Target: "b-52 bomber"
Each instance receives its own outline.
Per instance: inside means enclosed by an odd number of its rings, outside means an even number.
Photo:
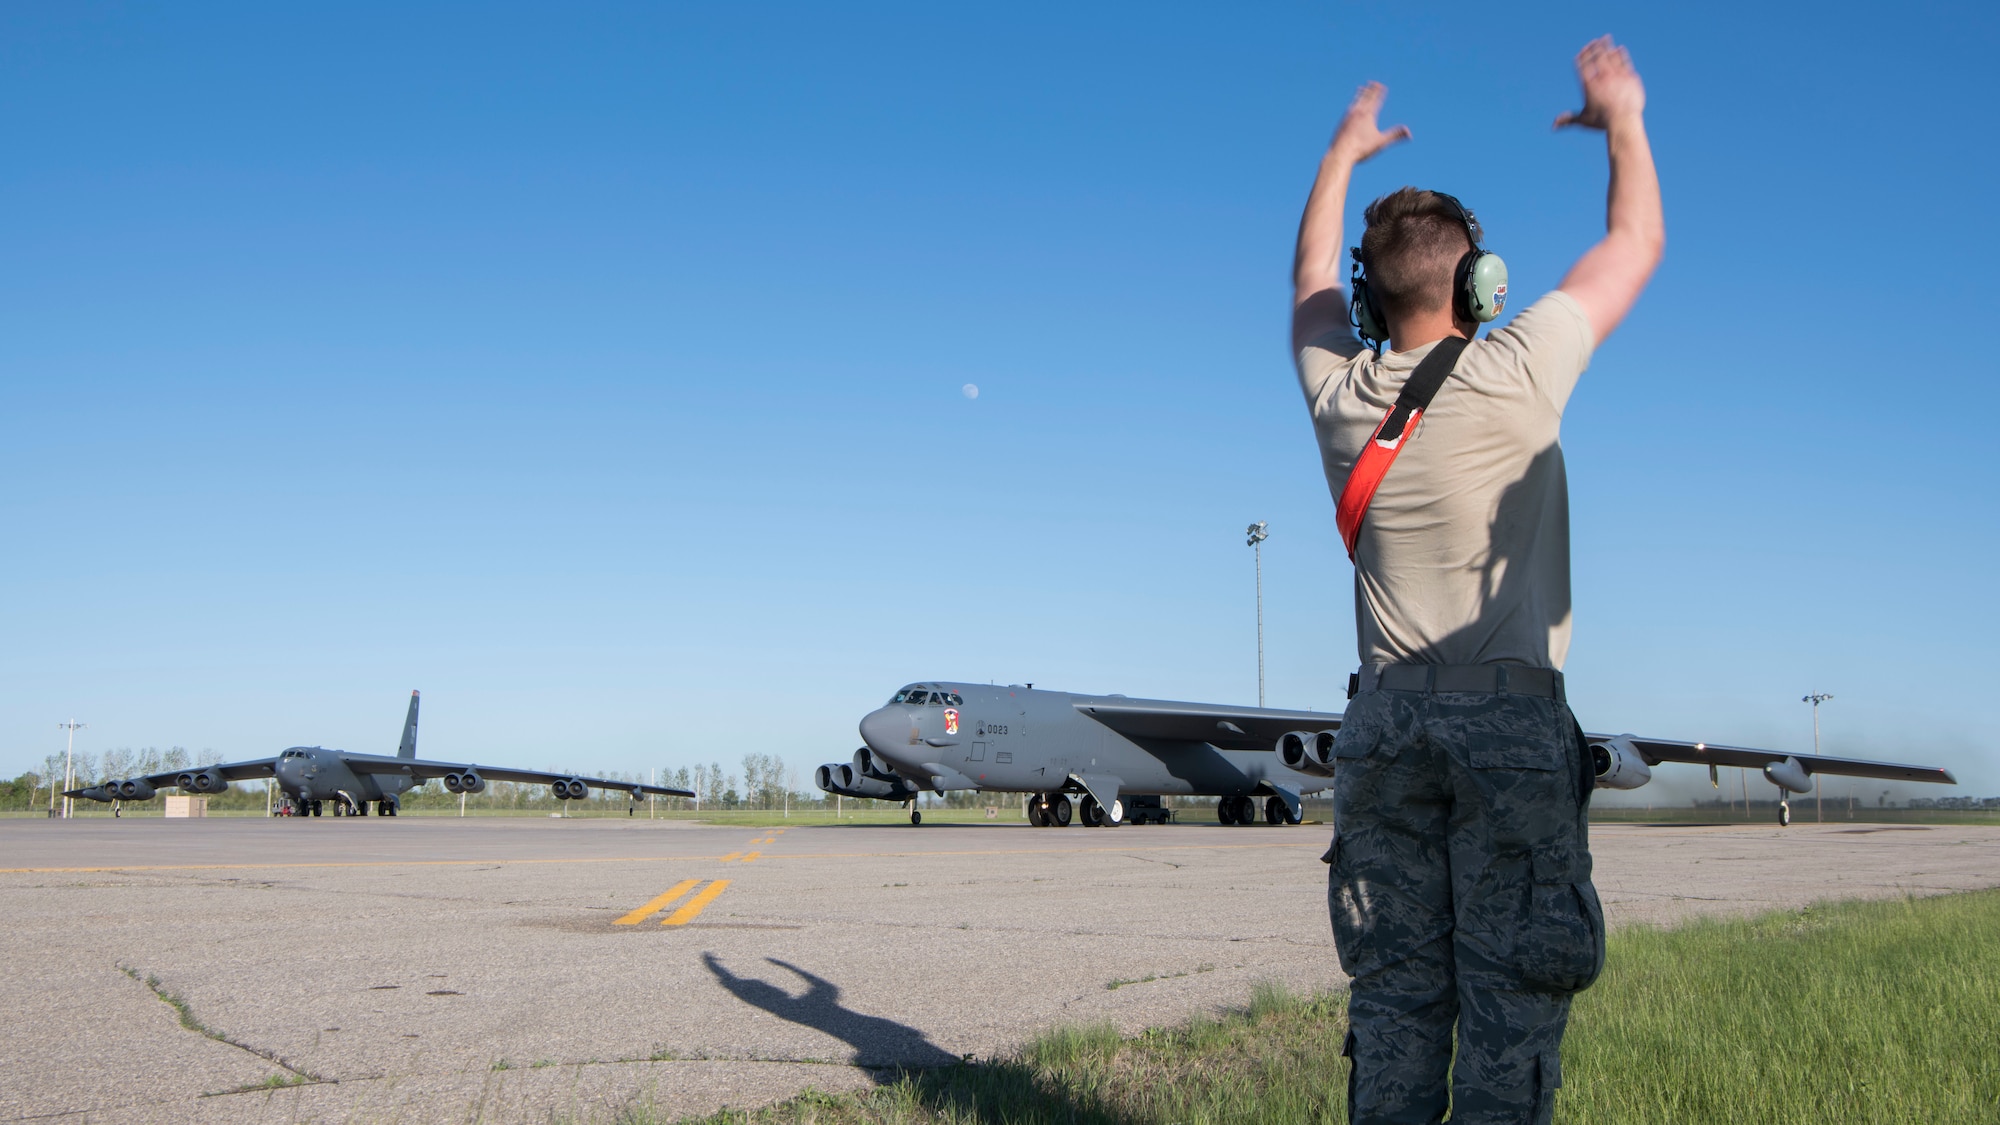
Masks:
[[[920,793],[965,790],[1029,794],[1028,817],[1034,826],[1068,826],[1076,814],[1091,826],[1167,821],[1163,796],[1216,796],[1222,824],[1252,824],[1260,820],[1271,825],[1300,823],[1302,797],[1331,787],[1340,719],[1333,714],[1078,694],[1014,686],[932,682],[909,685],[859,723],[863,742],[851,761],[818,767],[815,783],[828,794],[913,802]],[[1585,734],[1598,788],[1630,790],[1648,783],[1652,767],[1669,762],[1708,765],[1712,782],[1720,766],[1758,769],[1779,791],[1779,823],[1790,824],[1789,795],[1812,792],[1815,774],[1957,784],[1946,769],[1619,735]],[[911,823],[922,823],[912,803]]]
[[[329,804],[333,815],[366,815],[371,803],[383,817],[397,815],[401,795],[438,777],[450,793],[481,793],[490,781],[549,785],[558,800],[584,799],[593,788],[628,792],[634,804],[644,795],[694,797],[691,791],[638,783],[472,764],[429,761],[415,758],[420,695],[413,690],[401,741],[396,756],[368,755],[316,747],[291,746],[276,757],[165,772],[73,790],[64,795],[104,802],[151,799],[159,789],[176,788],[193,795],[225,792],[233,781],[273,777],[289,806],[299,816],[320,816]]]

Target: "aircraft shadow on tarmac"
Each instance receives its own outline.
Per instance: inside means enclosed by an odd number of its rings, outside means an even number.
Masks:
[[[797,997],[766,981],[731,973],[712,952],[703,952],[704,964],[720,983],[741,1001],[847,1042],[855,1051],[854,1065],[873,1070],[877,1084],[907,1083],[910,1096],[932,1109],[951,1108],[963,1116],[991,1125],[1020,1120],[1061,1120],[1083,1125],[1133,1125],[1132,1119],[1088,1093],[1046,1083],[1034,1065],[1015,1059],[972,1062],[944,1051],[919,1030],[886,1018],[862,1014],[841,1006],[839,986],[776,957],[764,960],[798,977],[808,988]]]

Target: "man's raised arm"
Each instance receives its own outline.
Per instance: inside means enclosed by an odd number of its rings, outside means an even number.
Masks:
[[[1387,89],[1379,83],[1371,82],[1357,90],[1322,161],[1302,218],[1295,256],[1292,342],[1294,354],[1311,340],[1348,321],[1347,299],[1341,284],[1343,212],[1353,167],[1385,148],[1412,135],[1407,126],[1396,126],[1385,132],[1377,126],[1377,117]]]
[[[1643,120],[1645,90],[1626,50],[1606,36],[1585,45],[1575,61],[1584,94],[1584,108],[1559,116],[1555,127],[1577,126],[1602,130],[1606,133],[1610,167],[1606,237],[1578,260],[1558,287],[1581,305],[1598,344],[1622,321],[1647,283],[1664,251],[1663,211],[1658,180]]]

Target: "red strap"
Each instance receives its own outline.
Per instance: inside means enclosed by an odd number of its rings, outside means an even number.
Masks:
[[[1392,406],[1360,452],[1337,503],[1336,521],[1350,559],[1353,560],[1362,522],[1383,479],[1403,447],[1415,431],[1423,413],[1421,409],[1413,411],[1395,436],[1387,441],[1381,439],[1382,431],[1397,408]]]

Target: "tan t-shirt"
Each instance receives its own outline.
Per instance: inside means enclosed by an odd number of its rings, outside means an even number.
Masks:
[[[1571,625],[1567,484],[1559,437],[1562,411],[1595,346],[1582,308],[1557,290],[1467,348],[1382,482],[1362,525],[1354,556],[1357,629],[1361,662],[1452,664],[1512,663],[1560,669],[1567,656]],[[1346,327],[1311,340],[1296,357],[1301,384],[1312,415],[1329,488],[1337,502],[1355,460],[1419,361],[1434,345],[1377,358]]]

